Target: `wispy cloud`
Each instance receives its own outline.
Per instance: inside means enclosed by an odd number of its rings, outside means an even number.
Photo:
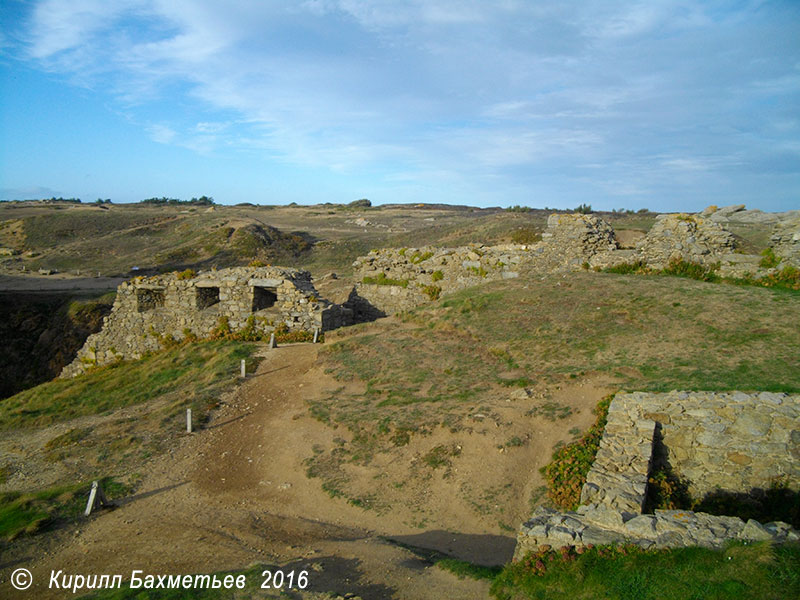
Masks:
[[[632,170],[608,180],[632,182],[619,189],[642,190],[653,170],[634,157],[650,157],[661,170],[714,174],[733,162],[754,161],[770,146],[784,145],[800,136],[800,125],[787,108],[800,93],[800,48],[795,34],[800,11],[794,3],[738,3],[667,0],[555,3],[466,0],[309,0],[302,2],[243,0],[223,3],[209,0],[43,0],[34,4],[27,21],[26,54],[33,63],[73,78],[77,84],[108,91],[116,101],[135,113],[152,140],[208,153],[232,148],[260,152],[270,159],[347,171],[381,164],[390,181],[393,168],[405,178],[411,173],[457,173],[466,182],[476,175],[508,177],[508,186],[518,186],[521,169],[578,169],[578,165],[627,163]],[[769,142],[757,136],[769,128]]]
[[[148,126],[148,133],[151,139],[156,142],[162,144],[168,144],[176,139],[176,132],[171,128],[165,125],[159,124],[155,124]]]

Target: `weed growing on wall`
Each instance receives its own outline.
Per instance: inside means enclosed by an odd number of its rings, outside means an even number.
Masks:
[[[708,265],[677,259],[673,259],[666,268],[660,270],[651,268],[642,260],[629,263],[625,263],[601,269],[602,272],[620,274],[655,275],[664,275],[682,277],[708,282],[721,282],[736,285],[744,285],[793,290],[800,290],[800,270],[791,265],[786,265],[781,269],[759,278],[748,275],[742,278],[722,277],[717,274],[719,263]],[[765,268],[777,267],[781,259],[775,256],[770,249],[764,252],[760,265]]]
[[[434,285],[427,285],[420,288],[423,293],[431,300],[435,300],[439,299],[441,291],[442,291],[441,287]]]
[[[587,431],[580,440],[560,447],[554,453],[551,462],[541,469],[548,483],[548,496],[555,505],[566,510],[574,510],[579,506],[581,490],[586,480],[587,475],[594,461],[606,423],[609,406],[614,394],[602,398],[594,411],[597,417],[595,422]]]
[[[763,268],[773,268],[777,266],[781,261],[780,257],[776,256],[772,248],[768,247],[761,252],[762,258],[759,263],[759,266]]]

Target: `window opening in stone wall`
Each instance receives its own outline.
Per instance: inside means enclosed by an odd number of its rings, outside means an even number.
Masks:
[[[137,312],[146,312],[164,306],[164,290],[154,289],[136,289],[137,307]]]
[[[272,307],[277,302],[277,289],[268,287],[254,286],[253,289],[253,301],[252,308],[253,312]]]
[[[196,307],[199,311],[219,303],[220,299],[219,295],[220,291],[220,287],[198,287],[196,290]]]

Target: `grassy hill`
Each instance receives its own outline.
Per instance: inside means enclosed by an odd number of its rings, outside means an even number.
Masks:
[[[615,389],[661,391],[676,389],[800,391],[800,342],[795,325],[800,321],[800,293],[716,284],[672,277],[643,277],[579,272],[568,276],[529,276],[466,290],[392,319],[342,330],[322,353],[322,368],[342,385],[327,396],[307,401],[313,416],[348,433],[338,445],[317,450],[308,470],[333,492],[347,490],[352,499],[370,490],[374,505],[394,497],[392,481],[373,482],[358,469],[395,460],[412,460],[402,449],[437,432],[437,445],[421,460],[458,470],[465,441],[480,429],[498,446],[512,452],[526,444],[544,416],[555,422],[570,415],[573,409],[548,397],[558,388],[586,381],[604,381]],[[509,497],[489,512],[499,516],[519,509]],[[483,422],[495,423],[487,435]],[[521,493],[519,474],[513,488]]]
[[[137,361],[109,365],[72,379],[50,381],[19,393],[0,402],[0,434],[6,438],[0,448],[0,457],[20,456],[26,443],[38,451],[28,457],[34,466],[17,464],[14,460],[0,461],[0,488],[20,467],[40,478],[45,471],[54,471],[50,483],[20,492],[16,490],[0,491],[0,540],[39,530],[42,526],[77,516],[89,481],[108,476],[131,484],[139,480],[141,469],[153,455],[163,452],[185,428],[185,409],[192,408],[195,425],[202,424],[217,405],[221,396],[238,381],[239,361],[244,358],[252,370],[255,366],[254,345],[240,342],[216,341],[181,346]]]
[[[133,268],[167,270],[245,265],[253,260],[306,268],[316,273],[333,270],[348,275],[352,261],[372,248],[393,246],[458,245],[474,242],[491,244],[512,241],[531,242],[537,240],[551,211],[535,210],[526,212],[446,206],[402,205],[371,207],[340,205],[290,206],[208,206],[135,204],[121,205],[88,205],[69,203],[0,202],[0,246],[17,250],[22,254],[0,262],[0,272],[15,273],[24,265],[29,272],[40,268],[85,273],[126,274]],[[653,222],[654,214],[633,215],[605,214],[619,229],[645,232]]]

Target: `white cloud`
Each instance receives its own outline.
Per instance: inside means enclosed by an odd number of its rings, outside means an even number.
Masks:
[[[29,56],[44,67],[73,77],[80,84],[107,90],[139,116],[152,140],[208,153],[217,148],[237,147],[260,152],[268,158],[347,171],[383,162],[400,172],[459,173],[468,180],[477,166],[484,178],[506,169],[530,167],[574,169],[581,164],[630,164],[631,190],[643,187],[637,177],[652,174],[652,167],[681,173],[713,173],[747,154],[743,131],[769,130],[771,146],[781,148],[798,130],[785,110],[761,111],[778,97],[785,105],[800,89],[800,49],[774,34],[790,19],[770,16],[771,5],[731,7],[725,3],[667,0],[558,3],[464,0],[310,0],[300,3],[251,0],[220,2],[209,0],[46,0],[36,3],[29,22]],[[693,156],[692,147],[703,148],[703,157]],[[656,161],[648,166],[636,156]]]
[[[148,126],[147,130],[151,139],[156,142],[162,144],[169,144],[175,140],[178,134],[171,128],[162,124],[155,124]]]

